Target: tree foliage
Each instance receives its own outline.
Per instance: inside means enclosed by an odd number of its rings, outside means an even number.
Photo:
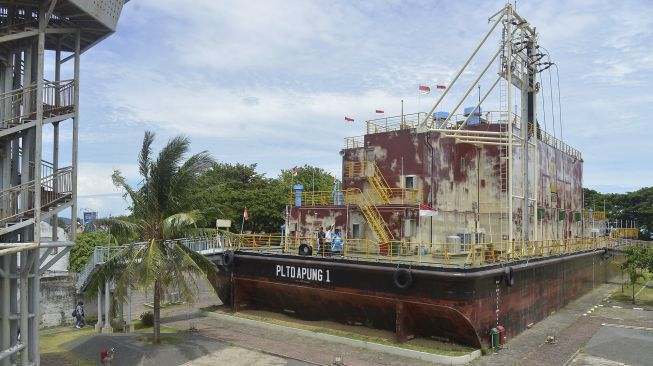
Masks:
[[[279,233],[285,218],[285,207],[289,202],[292,184],[303,184],[306,190],[311,190],[315,181],[315,190],[332,190],[333,177],[322,169],[306,165],[298,169],[297,177],[291,177],[291,170],[283,170],[278,178],[268,178],[256,171],[257,164],[246,165],[242,164],[216,163],[198,179],[197,184],[193,191],[193,200],[198,203],[198,208],[205,214],[206,226],[213,225],[216,219],[227,219],[232,221],[231,231],[240,232],[245,206],[248,211],[249,218],[244,225],[244,231],[275,233]]]
[[[646,271],[653,272],[653,246],[649,245],[631,245],[624,248],[624,256],[625,260],[620,264],[620,269],[627,274],[632,288],[632,303],[635,304],[635,285],[638,279],[644,278],[642,271]]]
[[[653,187],[646,187],[633,192],[622,194],[603,194],[593,190],[585,188],[584,193],[585,207],[600,211],[602,211],[605,203],[605,210],[610,220],[620,220],[632,222],[637,222],[637,226],[640,231],[639,235],[641,240],[650,240],[653,233]]]
[[[137,187],[132,187],[118,170],[114,171],[112,178],[115,185],[124,191],[131,204],[132,217],[98,220],[98,225],[107,225],[116,236],[136,235],[144,241],[144,245],[130,245],[113,256],[101,266],[90,279],[89,288],[93,292],[105,281],[114,281],[116,285],[115,293],[118,298],[124,297],[128,288],[139,287],[153,290],[154,308],[153,343],[160,343],[160,299],[169,291],[177,291],[186,302],[194,302],[198,291],[197,279],[202,276],[217,275],[218,269],[215,264],[202,255],[191,250],[175,239],[197,231],[197,225],[205,220],[191,196],[199,180],[215,162],[206,151],[185,158],[190,148],[190,140],[182,136],[174,137],[164,146],[156,157],[152,156],[151,146],[155,135],[148,130],[145,134],[138,160],[139,170],[142,180]]]
[[[108,245],[109,234],[104,231],[96,231],[94,232],[86,232],[78,234],[75,239],[75,245],[71,248],[69,256],[69,270],[73,272],[81,272],[92,254],[96,246]],[[110,244],[115,246],[115,241]]]

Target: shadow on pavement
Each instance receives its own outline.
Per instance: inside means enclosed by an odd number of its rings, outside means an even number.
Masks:
[[[99,355],[101,350],[114,347],[117,351],[112,365],[141,365],[174,366],[180,365],[213,352],[226,348],[226,344],[216,340],[189,333],[177,333],[173,334],[164,334],[163,336],[176,338],[174,344],[164,344],[156,346],[138,340],[147,334],[97,334],[65,344],[64,347],[79,356],[99,363]]]

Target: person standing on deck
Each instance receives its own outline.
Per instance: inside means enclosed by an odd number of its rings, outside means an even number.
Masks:
[[[325,238],[326,236],[324,230],[323,232],[323,227],[320,227],[318,233],[317,232],[318,244],[318,253],[322,253],[322,255],[325,248],[325,242],[324,244]]]

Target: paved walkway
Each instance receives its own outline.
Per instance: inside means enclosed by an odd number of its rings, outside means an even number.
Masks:
[[[392,365],[434,365],[428,362],[361,349],[345,345],[326,342],[281,331],[239,324],[202,316],[198,307],[216,304],[220,300],[210,291],[203,290],[196,306],[176,306],[162,310],[162,320],[164,324],[182,330],[196,328],[200,331],[192,336],[201,338],[203,344],[215,343],[214,347],[204,346],[204,351],[196,354],[186,365],[238,364],[307,365],[315,364],[326,365],[331,364],[336,356],[341,356],[347,366]],[[591,364],[599,359],[596,354],[577,354],[578,350],[585,346],[595,334],[601,334],[603,323],[619,324],[648,327],[653,327],[653,312],[613,308],[608,304],[602,307],[596,307],[619,285],[607,284],[599,287],[509,341],[504,349],[475,361],[473,365],[563,365],[574,359],[572,365]],[[558,342],[550,345],[545,342],[548,336],[555,336]],[[165,362],[175,359],[171,357],[160,363],[144,363],[160,366],[173,364]],[[602,359],[605,365],[617,365],[620,363]],[[148,308],[135,308],[133,313],[138,313]],[[593,308],[593,313],[584,315]],[[599,343],[606,340],[600,337]],[[149,353],[145,358],[150,359]]]
[[[98,334],[71,342],[64,346],[78,355],[89,360],[98,360],[100,349],[116,348],[116,353],[113,361],[113,365],[169,366],[188,365],[196,366],[221,365],[245,366],[254,365],[274,365],[313,366],[310,364],[240,347],[236,347],[224,342],[190,333],[177,333],[172,335],[162,335],[166,337],[174,336],[175,342],[171,344],[165,344],[157,346],[142,342],[143,335],[119,334],[102,335]]]
[[[583,314],[596,305],[611,292],[615,289],[615,285],[606,284],[599,287],[577,300],[572,302],[556,313],[537,323],[531,328],[522,333],[508,342],[505,348],[496,353],[481,358],[475,365],[562,365],[573,356],[580,345],[589,339],[582,338],[582,334],[589,334],[589,338],[601,323],[589,322]],[[555,336],[560,339],[557,344],[553,345],[545,343],[548,336]],[[573,323],[574,327],[570,328]]]
[[[475,365],[565,365],[576,357],[578,351],[588,343],[597,332],[601,331],[603,323],[607,323],[647,327],[653,327],[653,316],[651,312],[623,309],[614,309],[610,307],[601,306],[602,300],[619,286],[612,284],[605,284],[566,306],[558,312],[543,320],[510,341],[505,348],[494,354],[480,358]],[[547,336],[556,336],[555,344],[546,343]],[[590,309],[592,313],[587,314]]]
[[[326,365],[331,364],[337,356],[341,356],[347,366],[396,365],[416,366],[420,365],[433,365],[433,363],[362,349],[346,345],[327,342],[312,338],[308,338],[278,330],[267,329],[224,321],[208,317],[196,318],[198,319],[168,322],[164,325],[187,330],[191,322],[197,327],[200,335],[222,341],[238,346],[264,352],[286,358],[298,360],[311,364]]]

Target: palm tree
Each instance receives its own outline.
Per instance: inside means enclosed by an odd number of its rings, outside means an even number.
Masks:
[[[203,219],[202,214],[193,207],[193,202],[189,198],[190,191],[199,176],[215,163],[207,152],[198,153],[183,161],[189,149],[190,142],[188,138],[181,136],[173,137],[160,152],[155,161],[151,157],[152,153],[151,146],[154,140],[154,133],[146,130],[138,160],[140,174],[143,179],[135,189],[130,185],[118,169],[112,175],[113,184],[125,192],[124,196],[130,200],[132,214],[129,221],[122,219],[106,219],[103,224],[108,225],[113,235],[120,236],[136,233],[144,242],[140,245],[130,245],[113,256],[98,269],[91,279],[90,289],[95,290],[105,281],[115,281],[116,286],[115,295],[120,298],[125,296],[127,287],[153,289],[154,314],[153,343],[160,343],[160,302],[167,290],[176,289],[185,301],[193,302],[198,292],[197,278],[201,277],[217,275],[218,267],[202,255],[194,252],[174,239],[182,237],[192,231],[198,231],[197,226]]]

